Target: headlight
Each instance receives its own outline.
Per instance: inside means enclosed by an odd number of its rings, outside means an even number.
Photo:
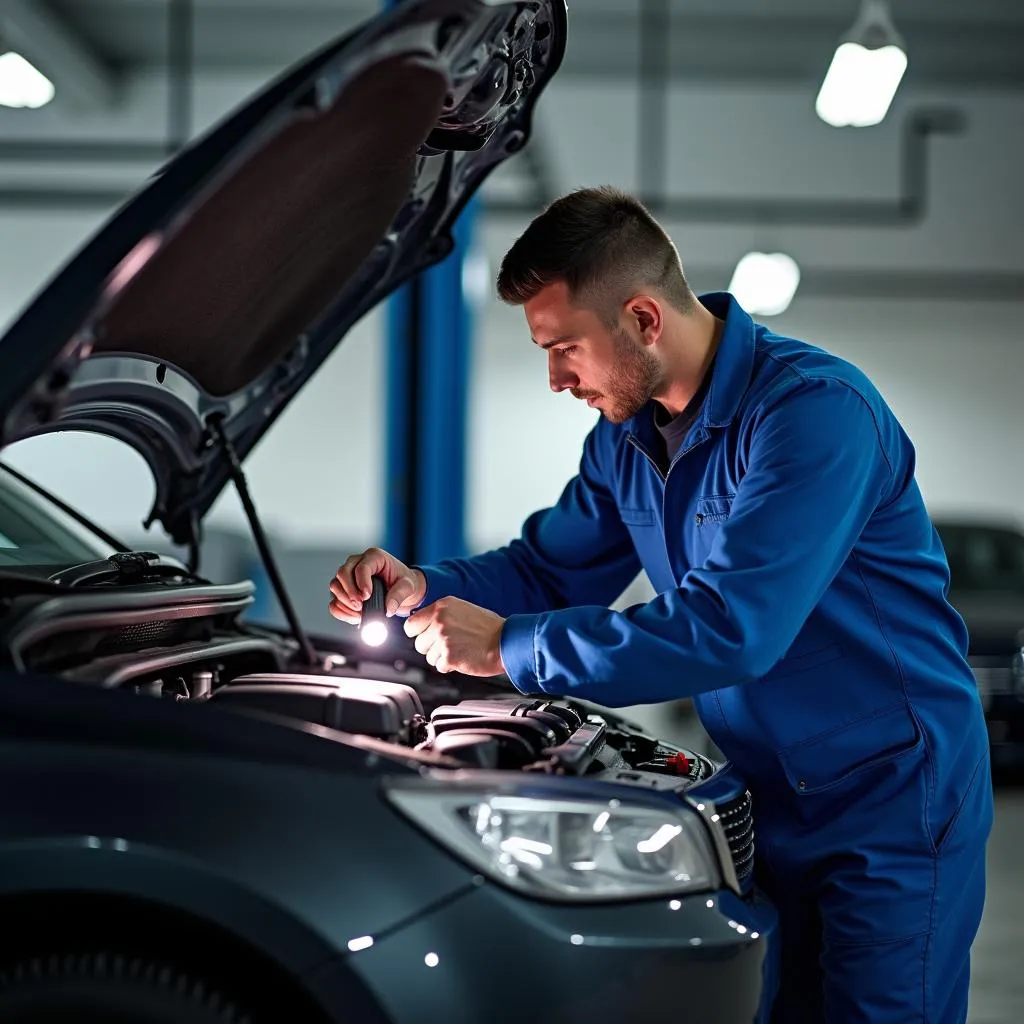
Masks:
[[[483,787],[400,785],[387,789],[388,796],[405,814],[455,854],[487,876],[530,895],[561,901],[608,901],[714,889],[722,883],[715,850],[702,820],[687,807],[659,807],[637,802],[524,795]]]

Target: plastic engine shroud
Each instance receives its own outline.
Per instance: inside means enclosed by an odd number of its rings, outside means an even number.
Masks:
[[[654,740],[636,728],[592,712],[570,701],[535,699],[516,696],[464,701],[436,708],[427,716],[416,689],[404,684],[378,680],[297,674],[270,673],[241,676],[215,690],[208,698],[226,706],[237,706],[286,716],[352,734],[370,736],[407,747],[435,752],[469,767],[492,769],[537,770],[573,774],[610,773],[618,782],[642,781],[635,773],[659,775],[665,781],[651,784],[681,789],[698,784],[713,774],[718,766],[700,754]]]

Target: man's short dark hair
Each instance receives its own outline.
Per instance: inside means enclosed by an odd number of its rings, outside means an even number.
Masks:
[[[639,200],[611,186],[580,189],[556,200],[534,219],[504,257],[497,280],[499,298],[510,304],[521,305],[552,283],[564,281],[574,302],[594,309],[606,320],[614,321],[622,304],[645,287],[654,287],[677,310],[688,313],[696,301],[686,281],[676,249],[670,238]]]

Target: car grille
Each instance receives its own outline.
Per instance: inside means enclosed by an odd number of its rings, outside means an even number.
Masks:
[[[738,881],[742,884],[752,875],[754,863],[754,830],[752,814],[752,800],[749,791],[740,796],[716,805],[716,810],[723,826],[734,863]]]
[[[182,642],[187,636],[189,624],[187,620],[157,620],[128,625],[124,626],[105,637],[96,648],[97,655],[106,655],[137,650],[144,647]]]

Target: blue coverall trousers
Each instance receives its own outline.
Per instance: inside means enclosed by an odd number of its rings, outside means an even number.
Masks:
[[[988,756],[978,762],[962,803],[951,819],[931,829],[927,822],[929,771],[920,758],[875,769],[815,795],[755,790],[759,884],[780,909],[781,985],[771,1017],[773,1024],[962,1024],[967,1018],[970,947],[981,921],[985,892],[985,845],[992,824],[993,800]]]

